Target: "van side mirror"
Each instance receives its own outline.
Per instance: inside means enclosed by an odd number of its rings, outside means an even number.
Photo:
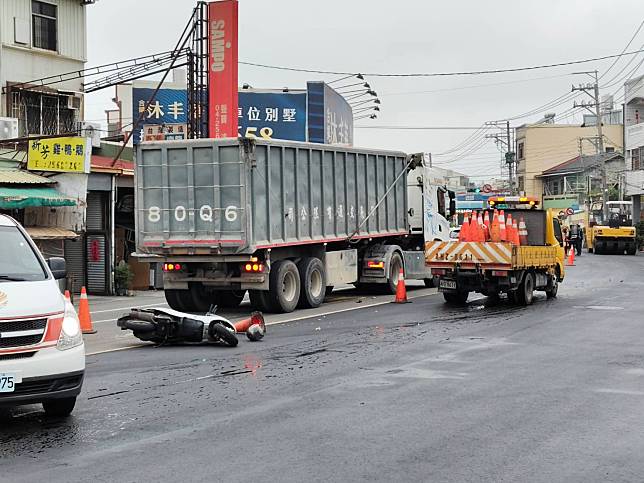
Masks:
[[[66,269],[66,262],[64,258],[58,257],[52,257],[47,259],[47,263],[52,273],[53,277],[57,280],[65,278],[67,274]]]

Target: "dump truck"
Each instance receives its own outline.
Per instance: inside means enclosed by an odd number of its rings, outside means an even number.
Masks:
[[[251,303],[258,310],[270,312],[290,312],[295,308],[319,307],[328,292],[338,285],[353,284],[367,293],[395,292],[401,269],[407,279],[424,280],[428,286],[432,283],[431,271],[424,263],[425,240],[448,240],[450,227],[448,219],[455,211],[455,195],[437,182],[432,169],[425,165],[422,155],[289,141],[232,138],[149,142],[139,144],[136,162],[136,256],[142,261],[162,263],[165,296],[172,309],[205,313],[213,304],[228,307],[238,306],[248,290]]]
[[[589,227],[586,234],[586,243],[589,253],[602,254],[620,254],[637,255],[636,229],[632,224],[632,201],[607,201],[609,218],[605,220],[602,202],[595,202],[591,204],[589,215]]]
[[[564,243],[560,221],[551,210],[544,211],[538,208],[538,200],[512,196],[491,198],[489,202],[496,208],[503,209],[506,217],[511,213],[513,220],[523,220],[527,228],[526,244],[517,245],[509,242],[499,241],[470,242],[466,241],[426,241],[426,263],[438,281],[438,288],[448,304],[465,304],[471,291],[480,293],[492,299],[498,299],[501,293],[506,293],[512,302],[527,306],[533,302],[534,291],[544,291],[548,298],[556,297],[559,283],[564,280]]]

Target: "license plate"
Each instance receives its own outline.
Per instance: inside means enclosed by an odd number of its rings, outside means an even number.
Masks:
[[[15,386],[19,381],[17,375],[13,373],[0,373],[0,393],[15,392]]]
[[[439,282],[439,288],[452,289],[456,290],[456,281],[448,280],[442,280],[442,278]]]

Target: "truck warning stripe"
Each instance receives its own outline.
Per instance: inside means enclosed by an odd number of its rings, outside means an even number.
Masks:
[[[502,243],[490,242],[428,242],[426,245],[426,263],[439,262],[459,262],[482,263],[510,264],[512,259],[512,250],[510,245]]]

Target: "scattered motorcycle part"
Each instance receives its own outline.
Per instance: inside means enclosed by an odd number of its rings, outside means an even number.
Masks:
[[[251,341],[258,341],[264,337],[265,333],[265,329],[262,325],[258,324],[253,324],[247,329],[246,334],[247,338]]]

